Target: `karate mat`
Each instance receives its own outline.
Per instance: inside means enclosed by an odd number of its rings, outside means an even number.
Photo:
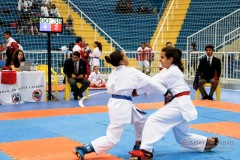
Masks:
[[[67,101],[63,100],[63,92],[60,92],[60,101],[56,102],[40,103],[28,103],[16,105],[10,105],[4,106],[0,105],[0,160],[76,160],[76,158],[71,152],[75,146],[87,143],[105,134],[109,121],[106,104],[109,97],[105,91],[90,91],[90,99],[82,101],[85,107],[78,107],[78,101],[73,100]],[[201,153],[184,148],[176,142],[172,131],[166,134],[163,139],[159,140],[154,146],[154,160],[177,160],[181,159],[186,160],[217,159],[230,159],[234,160],[239,158],[240,138],[240,104],[237,98],[240,92],[236,91],[222,90],[222,100],[224,102],[195,100],[193,101],[198,111],[198,119],[191,122],[190,131],[194,133],[204,135],[208,137],[219,137],[221,141],[218,147],[209,152],[205,152]],[[132,148],[134,144],[134,131],[132,125],[127,125],[125,129],[120,142],[113,148],[104,154],[96,155],[93,153],[86,156],[85,160],[103,160],[128,159],[129,155],[128,153]],[[140,108],[146,111],[148,116],[159,108],[163,106],[163,97],[150,95],[150,97],[141,96],[134,98],[134,102]],[[231,94],[231,98],[237,100],[234,102],[228,102]],[[190,97],[194,97],[193,93]]]

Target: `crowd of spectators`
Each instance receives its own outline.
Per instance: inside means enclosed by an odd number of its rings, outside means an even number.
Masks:
[[[132,1],[130,0],[126,0],[124,3],[124,0],[118,0],[116,9],[116,13],[132,13],[133,11],[132,5]]]
[[[55,4],[52,4],[51,0],[42,0],[41,5],[34,5],[35,6],[34,9],[37,9],[38,13],[36,13],[35,14],[33,10],[31,10],[32,8],[35,1],[33,0],[29,2],[24,2],[26,1],[19,0],[18,11],[19,9],[20,18],[16,23],[17,34],[26,35],[26,34],[35,35],[40,35],[38,32],[38,28],[36,24],[37,18],[35,20],[33,15],[32,17],[33,12],[36,18],[37,17],[41,16],[42,17],[61,17],[60,13],[58,9]],[[64,24],[64,28],[68,31],[70,35],[74,35],[73,23],[73,19],[71,15],[70,14]]]
[[[60,17],[60,14],[58,9],[55,4],[52,4],[52,0],[42,0],[39,4],[39,1],[37,0],[19,0],[18,3],[18,11],[19,19],[15,22],[11,26],[16,28],[17,32],[17,34],[24,35],[40,35],[38,32],[37,21],[39,16],[46,17],[50,17],[48,16],[55,17]]]
[[[144,6],[137,6],[135,3],[135,7],[138,7],[136,11],[134,11],[133,6],[133,4],[131,0],[118,0],[117,2],[116,9],[116,13],[125,13],[130,14],[135,12],[139,14],[147,14],[156,13],[157,11],[157,9],[155,5],[152,6],[154,7]]]
[[[73,19],[71,15],[69,15],[66,21],[66,24],[65,29],[71,34],[69,35],[74,35],[73,23]]]

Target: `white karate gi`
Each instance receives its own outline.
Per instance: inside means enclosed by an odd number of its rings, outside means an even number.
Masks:
[[[92,71],[93,69],[93,67],[96,66],[100,66],[100,60],[99,59],[101,55],[101,52],[98,47],[94,48],[93,52],[88,55],[91,57],[91,61],[90,59],[89,66],[90,64]]]
[[[110,119],[110,123],[107,130],[106,136],[101,137],[91,142],[92,145],[96,153],[99,154],[108,150],[115,146],[119,141],[121,137],[125,125],[130,123],[134,125],[135,129],[135,135],[136,141],[140,141],[142,136],[142,129],[144,124],[146,120],[146,117],[138,112],[135,106],[132,101],[123,99],[110,98],[108,102],[108,111]],[[159,92],[165,94],[167,90],[163,85],[157,83],[150,77],[141,72],[134,68],[121,65],[115,68],[109,76],[108,80],[106,85],[108,94],[114,94],[127,96],[131,97],[133,89],[139,89],[144,90],[147,92]]]
[[[148,117],[143,130],[142,141],[140,149],[143,149],[147,151],[152,152],[153,147],[154,143],[161,139],[170,129],[173,129],[174,135],[177,142],[181,145],[187,148],[194,149],[198,151],[204,151],[205,146],[207,141],[207,137],[195,134],[189,133],[189,126],[188,122],[197,119],[197,112],[191,100],[190,95],[186,95],[179,97],[175,98],[170,102],[160,109]],[[160,73],[156,74],[153,78],[160,84],[162,84],[171,91],[173,95],[186,91],[191,91],[185,82],[183,73],[180,70],[176,65],[172,65],[169,69],[164,68]]]
[[[90,81],[90,86],[94,86],[95,84],[95,86],[100,87],[106,82],[104,81],[106,80],[102,79],[101,78],[99,70],[98,73],[92,72],[89,76],[88,80]]]

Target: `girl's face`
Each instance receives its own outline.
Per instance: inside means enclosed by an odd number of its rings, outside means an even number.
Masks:
[[[165,52],[161,52],[160,57],[160,63],[161,63],[163,68],[169,68],[172,64],[173,59],[171,56],[169,59],[166,57],[166,53]]]
[[[21,61],[23,57],[23,52],[19,52],[18,55],[18,60]]]
[[[93,47],[96,48],[97,46],[97,44],[95,43],[93,43]]]
[[[128,66],[129,65],[129,61],[128,58],[125,53],[122,52],[123,56],[123,58],[120,62],[120,65],[123,65]]]
[[[97,75],[98,71],[98,67],[94,67],[94,71]]]

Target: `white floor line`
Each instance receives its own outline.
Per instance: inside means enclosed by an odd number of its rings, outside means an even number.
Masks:
[[[79,106],[81,107],[85,107],[83,103],[83,102],[86,98],[86,96],[85,96],[79,100]],[[104,93],[108,91],[102,91],[104,92],[100,92],[94,93],[90,95],[89,96],[89,97],[94,95]]]

